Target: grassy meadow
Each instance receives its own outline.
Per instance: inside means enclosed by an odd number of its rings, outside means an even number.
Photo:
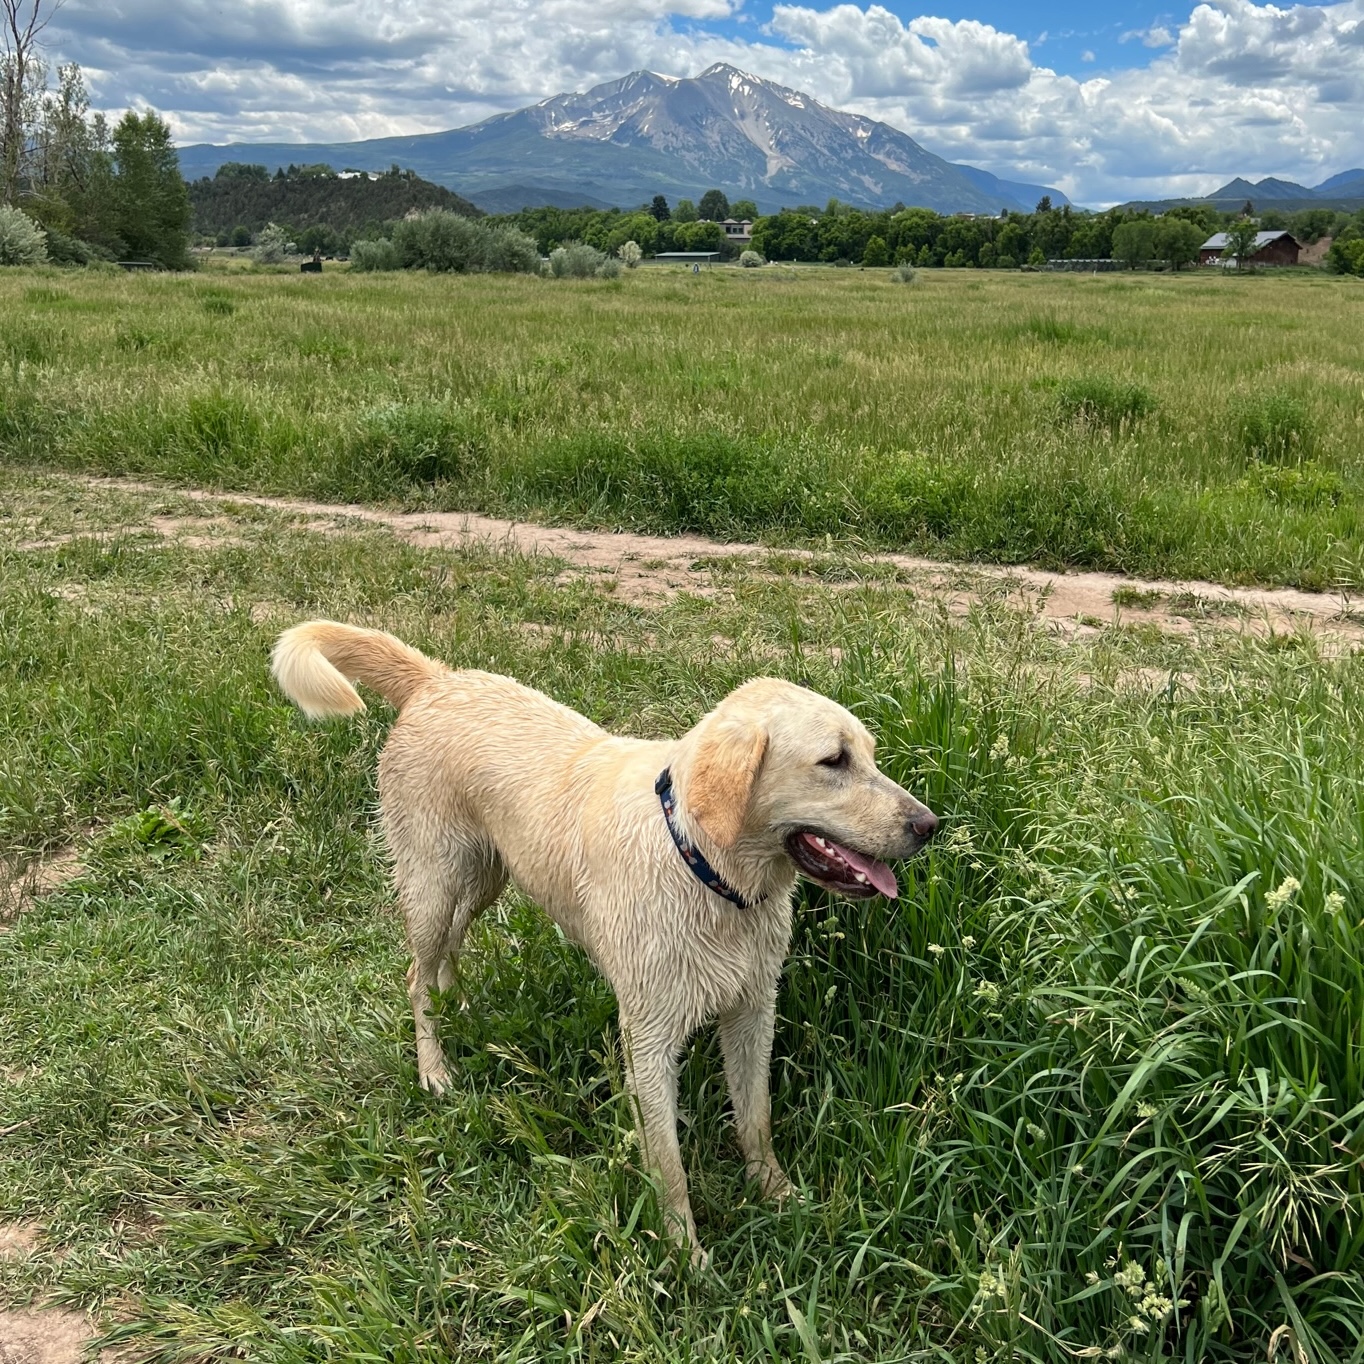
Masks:
[[[8,461],[157,476],[207,485],[510,513],[654,530],[901,547],[944,557],[1099,567],[1144,574],[1356,588],[1364,584],[1360,458],[1364,287],[1310,271],[1277,278],[1204,274],[1067,276],[926,270],[908,287],[886,272],[773,267],[759,271],[640,269],[613,283],[496,276],[290,275],[221,270],[194,277],[8,272],[0,280],[0,452]]]
[[[1175,635],[1127,613],[1064,632],[988,590],[963,614],[858,551],[864,544],[1306,584],[1358,582],[1359,287],[1347,280],[933,275],[906,289],[873,273],[638,274],[585,288],[532,280],[241,276],[182,279],[0,273],[0,861],[19,871],[74,847],[80,873],[42,893],[0,896],[0,1223],[39,1227],[34,1253],[0,1255],[0,1305],[73,1303],[140,1358],[170,1361],[906,1361],[1364,1361],[1364,657],[1303,633],[1258,635],[1210,617]],[[510,673],[625,733],[674,734],[756,672],[802,679],[856,709],[879,736],[882,765],[945,817],[944,835],[900,872],[902,899],[853,905],[804,886],[781,996],[772,1075],[775,1145],[802,1198],[777,1210],[753,1201],[727,1121],[718,1044],[703,1031],[684,1070],[682,1140],[708,1273],[666,1240],[621,1101],[611,992],[534,907],[509,894],[471,931],[458,985],[439,1002],[455,1091],[437,1100],[416,1086],[401,934],[374,828],[374,762],[391,716],[380,702],[356,721],[310,726],[269,685],[267,654],[281,628],[315,614],[378,625],[449,661]],[[817,544],[818,554],[711,563],[714,592],[635,604],[551,557],[410,547],[373,526],[326,532],[231,496],[240,489],[472,508]],[[165,480],[143,491],[89,482],[92,471]],[[868,491],[921,476],[899,504]],[[1129,413],[1104,427],[1095,393]],[[173,482],[222,490],[193,503]]]

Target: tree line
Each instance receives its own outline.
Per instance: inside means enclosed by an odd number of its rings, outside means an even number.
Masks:
[[[52,70],[42,56],[38,42],[47,17],[38,0],[23,5],[7,2],[0,58],[0,215],[4,215],[4,239],[26,253],[26,259],[85,264],[95,260],[139,259],[175,269],[189,266],[190,204],[168,126],[153,112],[128,111],[112,128],[100,113],[92,113],[81,69],[74,63]]]
[[[1231,227],[1238,218],[1204,204],[1174,208],[1157,217],[1146,211],[1117,209],[1094,214],[1042,199],[1033,213],[1005,212],[996,217],[940,214],[924,208],[857,209],[833,199],[823,206],[806,205],[754,218],[751,246],[769,260],[855,264],[1003,268],[1040,265],[1049,260],[1115,259],[1133,266],[1163,264],[1176,268],[1197,260],[1200,246],[1213,233]],[[568,241],[580,241],[610,254],[627,240],[637,241],[647,255],[669,250],[715,250],[734,255],[739,249],[715,222],[700,221],[686,200],[670,213],[660,195],[651,205],[632,210],[533,208],[504,218],[534,238],[543,254]],[[1313,208],[1290,216],[1267,211],[1257,217],[1260,229],[1285,227],[1306,243],[1335,231],[1354,231],[1350,216]],[[744,217],[726,202],[727,216]]]

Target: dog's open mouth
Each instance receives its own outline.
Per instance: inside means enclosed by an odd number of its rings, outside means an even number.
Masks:
[[[885,863],[846,847],[825,836],[808,830],[789,835],[785,844],[788,854],[805,875],[831,890],[856,898],[867,898],[879,893],[890,899],[898,895],[898,884],[892,871]]]

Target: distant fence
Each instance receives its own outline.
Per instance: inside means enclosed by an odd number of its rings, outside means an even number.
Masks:
[[[1109,272],[1130,269],[1125,263],[1109,258],[1096,258],[1092,259],[1048,259],[1043,267],[1046,271],[1065,272],[1082,272],[1086,273]]]

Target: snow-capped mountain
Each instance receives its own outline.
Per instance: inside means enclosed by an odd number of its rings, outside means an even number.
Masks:
[[[1002,207],[1030,210],[1044,193],[1059,205],[1066,200],[1057,190],[998,179],[987,172],[949,163],[885,123],[829,108],[812,97],[719,63],[692,79],[677,79],[640,71],[582,93],[561,94],[536,105],[451,132],[352,143],[197,146],[180,150],[185,175],[211,174],[225,160],[265,161],[269,165],[326,161],[360,169],[382,169],[396,161],[496,212],[538,203],[636,205],[657,195],[696,197],[713,186],[733,198],[753,198],[764,213],[799,204],[821,204],[831,197],[864,206],[917,205],[941,211],[997,213]]]

